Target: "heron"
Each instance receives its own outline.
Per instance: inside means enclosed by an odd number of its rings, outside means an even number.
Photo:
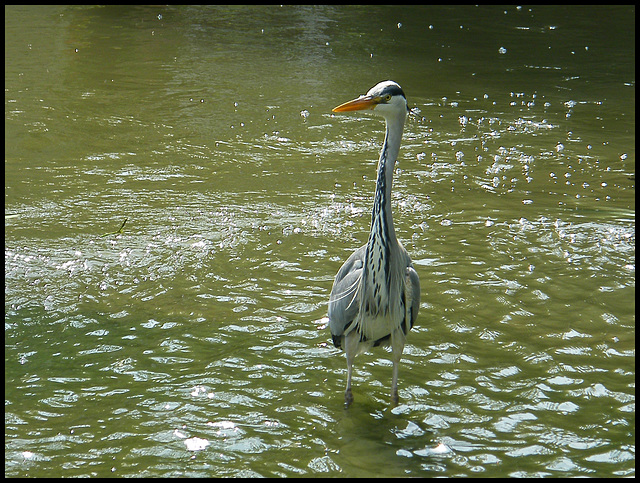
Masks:
[[[355,356],[378,346],[391,348],[392,369],[391,402],[393,406],[398,404],[398,370],[407,334],[416,322],[420,300],[420,280],[409,255],[396,236],[393,223],[391,203],[391,193],[394,169],[399,151],[405,121],[408,111],[406,97],[401,87],[395,81],[383,81],[374,86],[364,95],[335,107],[332,112],[340,112],[370,110],[385,117],[386,132],[377,167],[377,178],[368,241],[347,259],[337,273],[330,295],[328,307],[329,326],[334,345],[345,352],[347,364],[347,380],[345,394],[345,406],[349,407],[353,400],[351,387],[353,364]]]

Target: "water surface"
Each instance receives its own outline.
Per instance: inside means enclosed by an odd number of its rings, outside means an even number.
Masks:
[[[635,473],[635,7],[5,7],[5,474],[9,476],[627,476]],[[333,115],[330,109],[390,77],[403,85],[411,107],[394,181],[393,206],[397,235],[413,258],[421,279],[422,301],[417,327],[410,334],[400,370],[400,406],[389,407],[391,363],[384,350],[357,357],[353,407],[344,410],[345,357],[331,345],[325,317],[333,276],[349,254],[367,240],[383,121],[368,114]]]

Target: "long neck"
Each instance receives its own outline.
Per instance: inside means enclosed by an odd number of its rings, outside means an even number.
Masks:
[[[396,237],[393,222],[391,204],[391,193],[395,163],[399,152],[400,143],[403,129],[404,119],[388,119],[386,123],[386,131],[385,138],[378,165],[376,188],[373,208],[372,213],[371,230],[368,243],[370,246],[381,239],[390,244],[395,243]]]
[[[397,158],[403,128],[404,118],[387,120],[385,139],[379,160],[377,180],[370,232],[366,250],[364,264],[360,286],[360,314],[364,317],[370,317],[383,316],[391,310],[397,313],[398,306],[390,304],[391,300],[399,301],[401,296],[398,292],[398,284],[400,277],[395,272],[401,265],[392,261],[397,255],[399,247],[394,230],[391,207],[391,192],[394,166]],[[365,338],[374,338],[373,333],[367,333],[367,326],[363,326]]]

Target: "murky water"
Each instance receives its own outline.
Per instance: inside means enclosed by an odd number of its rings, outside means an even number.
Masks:
[[[5,383],[5,474],[9,476],[576,476],[627,476],[635,471],[635,8],[261,7],[6,7],[5,12]],[[422,304],[417,327],[409,336],[400,372],[400,406],[389,408],[391,362],[383,350],[357,357],[353,407],[342,408],[346,366],[343,355],[331,345],[325,317],[332,279],[344,259],[366,240],[383,122],[369,115],[332,115],[330,109],[389,77],[403,85],[413,111],[406,128],[393,190],[395,225],[421,276]]]

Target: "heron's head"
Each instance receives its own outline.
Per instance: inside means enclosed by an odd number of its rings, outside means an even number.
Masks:
[[[392,116],[406,116],[408,110],[406,98],[402,89],[396,82],[388,80],[379,83],[373,87],[364,95],[335,107],[332,112],[358,111],[363,110],[371,110],[382,115],[386,118]],[[402,117],[403,122],[405,117]]]

